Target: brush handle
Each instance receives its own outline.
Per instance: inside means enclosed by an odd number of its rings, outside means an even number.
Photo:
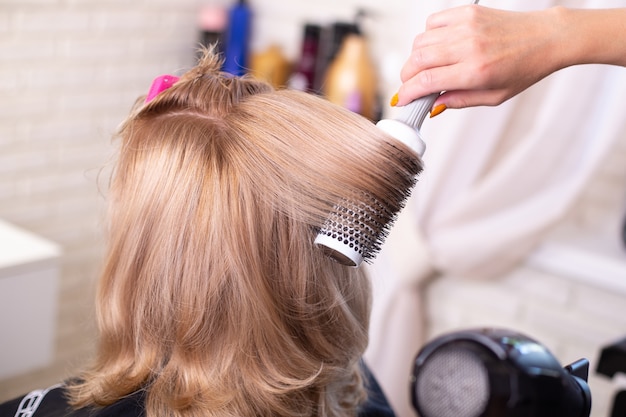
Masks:
[[[400,109],[399,113],[395,119],[385,119],[381,120],[377,123],[377,127],[395,138],[409,147],[421,157],[424,154],[426,147],[424,142],[420,135],[419,131],[426,116],[430,111],[435,101],[440,94],[434,93],[415,100]]]
[[[426,117],[431,110],[433,105],[440,94],[438,93],[434,93],[429,95],[419,98],[408,104],[402,107],[397,118],[418,131],[420,129]]]
[[[427,115],[431,110],[437,98],[439,97],[440,93],[432,93],[432,94],[419,98],[401,108],[397,119],[419,131]],[[480,0],[473,0],[471,4],[478,4]]]
[[[390,119],[384,119],[379,121],[376,125],[379,129],[390,135],[410,148],[417,154],[422,157],[425,151],[426,146],[417,129],[410,126],[406,123],[400,120]]]

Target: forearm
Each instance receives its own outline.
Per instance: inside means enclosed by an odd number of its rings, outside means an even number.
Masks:
[[[626,8],[602,9],[569,9],[558,7],[556,11],[559,24],[562,29],[561,44],[558,48],[563,52],[561,66],[564,67],[573,65],[594,63],[626,66]]]

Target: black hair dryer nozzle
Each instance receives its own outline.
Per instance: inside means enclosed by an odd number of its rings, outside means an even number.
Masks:
[[[412,375],[411,388],[413,406],[421,417],[588,417],[591,409],[591,395],[587,382],[589,363],[585,358],[563,367],[545,347],[527,336],[505,329],[477,329],[450,333],[439,337],[424,346],[415,359]]]

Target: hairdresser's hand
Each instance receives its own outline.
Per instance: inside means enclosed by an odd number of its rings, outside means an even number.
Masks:
[[[428,20],[426,30],[415,38],[411,54],[401,72],[403,84],[391,104],[404,105],[415,99],[434,92],[446,91],[434,104],[432,115],[449,108],[459,108],[482,105],[497,105],[516,95],[551,73],[570,65],[592,63],[626,65],[626,9],[568,9],[561,7],[529,12],[512,12],[473,5],[450,9],[431,15]]]
[[[497,105],[514,96],[561,66],[560,58],[553,48],[559,37],[556,27],[552,9],[536,12],[512,12],[471,5],[454,8],[431,15],[427,21],[426,31],[415,37],[411,54],[401,72],[402,85],[398,93],[398,105],[404,105],[416,98],[438,91],[446,91],[434,105],[443,104],[449,108],[459,108],[480,105]]]

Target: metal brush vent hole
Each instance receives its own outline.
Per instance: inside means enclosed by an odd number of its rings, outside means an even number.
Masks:
[[[380,249],[388,224],[394,219],[394,213],[385,208],[382,204],[370,195],[363,195],[360,202],[350,201],[345,201],[343,205],[338,205],[328,218],[319,232],[342,243],[361,255],[366,260],[373,258]]]
[[[475,352],[467,349],[467,346],[445,346],[430,355],[424,362],[416,381],[415,388],[415,397],[420,409],[422,417],[478,417],[484,412],[490,397],[490,388],[488,372],[481,357]]]

